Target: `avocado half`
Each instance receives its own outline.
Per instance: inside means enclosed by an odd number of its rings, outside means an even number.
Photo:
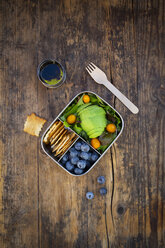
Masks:
[[[84,131],[86,132],[90,139],[91,138],[95,138],[101,135],[103,132],[106,126],[107,122],[106,117],[106,113],[104,109],[96,105],[92,105],[89,103],[90,104],[85,104],[80,107],[77,112],[79,114],[81,122],[81,126]]]

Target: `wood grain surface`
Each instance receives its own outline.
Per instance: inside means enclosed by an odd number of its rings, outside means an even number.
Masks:
[[[26,1],[16,0],[0,0],[0,116],[1,120],[0,131],[0,247],[5,248],[103,248],[146,248],[165,248],[165,142],[165,100],[164,39],[164,22],[165,4],[164,0],[103,0],[99,1],[93,0],[55,0],[30,0]],[[107,153],[87,175],[80,177],[72,177],[59,167],[40,148],[40,137],[46,128],[73,97],[81,91],[86,90],[94,91],[116,108],[123,117],[125,125],[122,135]],[[66,67],[67,77],[66,82],[60,87],[56,89],[47,89],[38,81],[36,73],[38,64],[45,58],[56,58]],[[139,107],[139,115],[133,115],[104,87],[95,83],[85,71],[85,66],[91,61],[99,66],[107,75],[111,82]],[[28,114],[34,112],[47,120],[39,138],[31,136],[23,132],[24,123]],[[98,175],[105,175],[106,181],[107,195],[103,197],[99,193],[100,186],[97,182]],[[94,200],[87,200],[85,196],[87,191],[93,191],[95,195]]]

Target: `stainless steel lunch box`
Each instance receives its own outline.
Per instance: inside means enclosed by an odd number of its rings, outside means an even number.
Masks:
[[[76,95],[67,105],[59,114],[49,126],[46,130],[42,136],[41,141],[41,146],[44,152],[55,162],[62,168],[70,174],[70,175],[75,176],[81,176],[87,174],[96,164],[104,155],[107,151],[113,144],[118,138],[121,134],[123,130],[124,126],[124,122],[122,116],[114,108],[98,95],[95,93],[91,91],[83,91]],[[69,128],[68,129],[77,134],[77,138],[74,142],[67,150],[62,156],[62,157],[56,160],[53,154],[52,152],[51,154],[51,150],[48,149],[46,144],[43,141],[44,137],[48,131],[55,122],[56,120],[60,120],[60,118],[59,118],[65,110],[79,95],[83,94],[84,93],[89,93],[93,94],[98,97],[105,103],[111,107],[119,116],[121,118],[122,126],[120,132],[117,136],[112,142],[109,146],[103,153],[104,154],[100,154],[97,150],[92,147],[93,150],[99,154],[99,157],[93,165],[84,173],[80,175],[76,175],[71,173],[64,167],[60,163],[60,161],[62,158],[75,143],[78,139],[80,139],[82,140],[90,146],[90,144],[88,143],[80,136],[73,130]]]

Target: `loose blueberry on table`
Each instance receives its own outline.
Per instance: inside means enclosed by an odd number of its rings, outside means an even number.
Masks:
[[[104,176],[100,176],[97,178],[97,182],[100,184],[104,184],[105,182],[106,181]]]
[[[107,193],[107,189],[105,188],[100,188],[100,194],[102,195],[106,195]]]
[[[94,198],[94,196],[93,192],[87,192],[86,194],[86,198],[90,200]]]

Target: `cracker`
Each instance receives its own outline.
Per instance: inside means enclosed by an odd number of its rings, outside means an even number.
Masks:
[[[50,139],[54,134],[55,132],[62,123],[60,121],[56,121],[53,125],[48,131],[43,140],[44,142],[44,143],[48,144]]]
[[[58,147],[57,149],[56,147],[56,152],[57,152],[64,148],[66,144],[67,145],[69,141],[70,143],[70,140],[69,135],[66,140],[59,146]]]
[[[35,115],[37,114],[33,113],[30,115],[28,115],[26,121],[24,125],[24,132],[26,132],[31,135],[36,136],[38,137],[41,130],[46,121],[46,120]]]
[[[67,138],[66,134],[62,139],[63,140],[61,140],[53,147],[54,149],[53,150],[59,149],[58,148]]]
[[[57,144],[57,147],[56,145],[52,151],[53,152],[64,146],[64,145],[69,138],[69,136],[67,135],[63,137],[61,141]]]
[[[75,137],[76,134],[74,133],[70,133],[70,137],[71,139]]]
[[[66,150],[70,147],[73,142],[70,140],[69,141],[63,148],[58,151],[57,150],[55,155],[58,156],[56,155],[61,155],[65,153]]]
[[[52,146],[53,142],[54,139],[61,130],[65,128],[64,127],[63,122],[62,125],[60,125],[56,131],[55,131],[53,135],[50,139],[50,143]]]
[[[67,148],[68,144],[71,144],[71,140],[67,140],[65,144],[62,145],[64,146],[58,147],[60,148],[56,150],[56,153],[58,153],[66,150],[66,146]]]
[[[67,140],[66,141],[64,145],[60,147],[56,150],[56,156],[61,154],[59,153],[63,153],[61,155],[64,153],[75,140],[77,137],[75,137],[75,134],[71,134],[69,139]]]
[[[50,147],[53,149],[62,138],[66,133],[68,131],[64,129],[65,130],[61,130],[59,134],[56,136],[52,142],[54,144]]]
[[[76,139],[76,137],[72,140],[68,140],[70,141],[66,144],[65,145],[63,148],[57,151],[56,152],[56,156],[60,156],[58,155],[62,156],[66,151],[72,144]]]

